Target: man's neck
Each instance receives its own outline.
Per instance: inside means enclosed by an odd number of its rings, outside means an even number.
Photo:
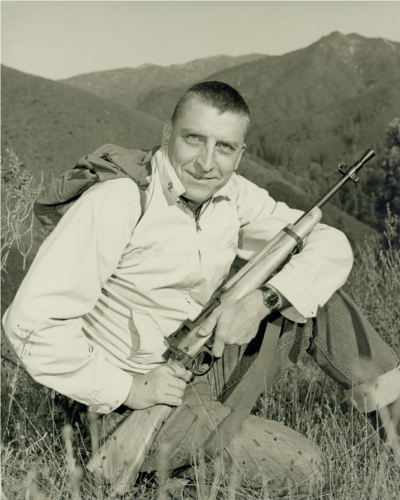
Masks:
[[[181,196],[181,197],[192,212],[196,212],[202,205],[205,202],[196,202],[189,200],[183,196]]]

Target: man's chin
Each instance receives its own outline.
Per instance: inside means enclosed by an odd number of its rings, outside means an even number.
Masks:
[[[201,204],[203,203],[212,197],[213,193],[213,191],[204,191],[194,190],[188,189],[183,195],[184,198],[192,203]]]
[[[213,193],[208,193],[201,196],[188,192],[185,192],[182,196],[182,197],[186,202],[191,209],[195,209],[199,207],[202,204],[211,198]]]

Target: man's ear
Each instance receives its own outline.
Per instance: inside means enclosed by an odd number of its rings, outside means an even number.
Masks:
[[[166,122],[165,122],[163,131],[161,147],[167,147],[168,145],[172,130],[172,124],[170,120]]]
[[[246,148],[246,144],[244,143],[238,157],[236,165],[234,169],[235,172],[237,170],[241,160],[243,154]]]

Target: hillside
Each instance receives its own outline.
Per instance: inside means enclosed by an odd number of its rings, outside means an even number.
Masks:
[[[97,72],[81,75],[64,80],[62,81],[69,85],[92,92],[93,94],[111,99],[129,108],[136,107],[139,99],[144,98],[151,90],[160,90],[164,91],[181,86],[186,87],[199,80],[206,78],[211,74],[245,63],[262,59],[268,56],[258,54],[252,54],[243,56],[234,57],[221,55],[212,57],[199,59],[180,65],[173,65],[164,67],[147,63],[137,68],[127,68],[116,70]]]
[[[160,140],[162,125],[157,119],[137,110],[129,110],[106,99],[99,98],[88,92],[61,83],[30,75],[2,66],[1,78],[2,82],[1,90],[2,134],[1,138],[2,156],[7,148],[13,149],[23,162],[31,167],[37,178],[44,172],[50,178],[50,173],[56,175],[75,163],[81,156],[96,149],[105,143],[116,143],[127,148],[142,147],[151,147]]]
[[[33,76],[2,66],[2,97],[1,108],[2,114],[1,157],[8,158],[6,148],[13,149],[23,163],[29,167],[38,181],[43,173],[45,186],[55,176],[75,164],[76,160],[106,143],[116,143],[128,148],[143,147],[151,147],[159,142],[162,129],[162,123],[138,110],[130,110],[82,90],[42,78]],[[22,259],[16,250],[11,253],[8,266],[13,285],[6,280],[2,288],[2,306],[10,302],[25,273],[22,270]],[[28,265],[36,253],[44,237],[39,224],[35,223],[33,249],[28,260]]]

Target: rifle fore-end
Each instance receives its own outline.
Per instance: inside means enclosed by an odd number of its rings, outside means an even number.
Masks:
[[[259,252],[230,280],[223,286],[227,291],[219,296],[221,304],[231,300],[235,300],[240,298],[261,286],[264,283],[281,267],[296,248],[298,243],[293,237],[282,231],[281,231]],[[195,357],[208,341],[213,333],[206,337],[199,337],[197,333],[201,325],[194,328],[183,337],[176,347],[181,351],[191,358]],[[290,227],[302,241],[314,229],[321,219],[322,213],[318,207],[315,207],[299,221]]]

